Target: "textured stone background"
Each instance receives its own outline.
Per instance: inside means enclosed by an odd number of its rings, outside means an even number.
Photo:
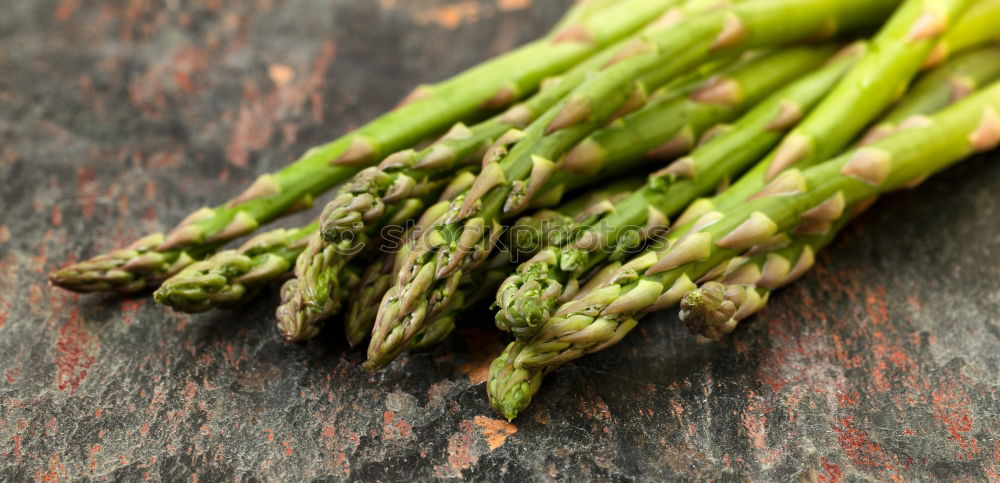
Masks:
[[[510,425],[489,409],[482,384],[489,360],[504,344],[485,314],[471,318],[450,343],[430,353],[406,356],[382,374],[368,375],[335,329],[306,345],[284,345],[272,329],[273,292],[239,311],[191,317],[170,313],[145,298],[79,297],[46,287],[46,271],[173,225],[187,210],[233,196],[256,175],[277,168],[305,150],[385,111],[417,82],[437,80],[540,34],[568,2],[547,0],[170,0],[164,1],[0,0],[0,295],[0,480],[94,478],[183,480],[312,478],[389,479],[408,477],[567,478],[844,479],[996,479],[1000,473],[1000,321],[1000,157],[974,159],[911,191],[887,197],[845,233],[807,278],[774,298],[770,309],[723,346],[697,344],[670,313],[650,318],[618,347],[566,367],[550,378],[532,408]]]

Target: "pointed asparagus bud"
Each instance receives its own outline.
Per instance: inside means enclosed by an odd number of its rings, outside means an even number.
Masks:
[[[716,209],[714,204],[709,198],[700,198],[690,204],[675,222],[676,226],[682,226],[695,221],[696,220],[707,213],[711,212]]]
[[[739,251],[747,249],[755,245],[766,242],[778,232],[778,226],[768,216],[760,212],[754,212],[749,219],[718,241],[715,245],[721,248]]]
[[[684,127],[674,138],[658,147],[654,148],[645,154],[645,157],[649,159],[659,159],[666,160],[675,158],[675,157],[689,152],[695,143],[695,135],[690,125]]]
[[[414,167],[418,169],[434,170],[443,169],[454,165],[456,158],[456,152],[450,147],[443,144],[436,144],[431,149],[424,157],[416,161]]]
[[[683,9],[679,7],[675,7],[670,9],[659,18],[649,25],[650,27],[658,30],[670,28],[681,23],[687,16]]]
[[[234,218],[225,228],[208,239],[209,242],[224,241],[230,240],[248,234],[255,230],[258,226],[257,220],[245,212],[240,210]]]
[[[805,178],[799,170],[795,169],[791,169],[782,173],[760,191],[748,199],[753,200],[775,196],[789,196],[799,194],[805,192],[807,187]]]
[[[420,85],[415,88],[397,104],[396,109],[403,107],[416,102],[432,98],[435,94],[434,89],[427,85]]]
[[[730,263],[719,266],[725,273],[720,282],[727,285],[747,285],[754,284],[760,280],[763,275],[759,265],[755,263],[748,263],[749,259],[746,257],[735,257]],[[715,280],[716,277],[710,277],[706,275],[698,282],[706,282]]]
[[[480,109],[487,110],[493,110],[505,107],[517,100],[519,96],[516,85],[512,83],[507,83],[499,88],[497,92],[489,99],[480,105]]]
[[[867,132],[859,143],[860,146],[866,146],[872,144],[888,137],[896,132],[896,128],[891,124],[881,124],[877,125]]]
[[[416,189],[418,184],[415,179],[405,174],[398,174],[395,178],[382,197],[381,203],[376,203],[382,207],[378,211],[371,210],[367,212],[365,218],[369,220],[373,220],[380,216],[384,210],[384,203],[393,203],[404,200],[409,198]],[[373,199],[373,203],[377,202]]]
[[[422,296],[429,288],[435,279],[434,268],[434,264],[425,264],[420,269],[417,274],[406,286],[402,287],[402,291],[399,304],[399,309],[400,313],[407,313],[412,312],[415,306],[422,300]]]
[[[664,252],[656,263],[646,271],[646,275],[652,275],[676,268],[691,262],[706,260],[711,253],[712,236],[708,233],[700,232],[698,233],[692,233],[682,238]]]
[[[815,260],[815,253],[812,247],[806,245],[795,264],[786,278],[785,285],[790,284],[800,278],[813,267]]]
[[[949,56],[949,50],[947,46],[944,42],[938,42],[928,55],[921,67],[926,70],[937,66],[946,60]]]
[[[499,119],[502,123],[522,129],[525,128],[534,121],[537,115],[533,110],[526,105],[522,103],[513,106],[503,113]]]
[[[652,174],[650,178],[664,178],[669,179],[673,178],[686,179],[693,179],[696,175],[696,168],[694,158],[687,156],[675,161],[666,167]]]
[[[949,103],[954,103],[966,97],[976,90],[976,85],[975,81],[967,77],[951,75],[948,80],[951,92]]]
[[[174,250],[185,246],[194,245],[202,242],[204,237],[204,231],[196,225],[192,224],[188,224],[179,227],[175,229],[168,234],[160,245],[156,247],[156,251],[163,251]]]
[[[591,176],[599,172],[607,153],[598,143],[591,138],[587,138],[571,150],[564,159],[562,169],[568,172],[584,176]]]
[[[765,179],[770,180],[794,164],[807,157],[813,148],[813,142],[811,138],[804,133],[794,132],[785,138],[777,150],[768,168]]]
[[[733,131],[733,126],[729,124],[720,124],[707,129],[699,138],[697,144],[698,147],[704,146],[716,138]]]
[[[995,148],[1000,142],[1000,116],[995,109],[987,106],[984,110],[981,122],[973,133],[969,137],[969,141],[973,148],[979,151],[985,151]]]
[[[755,284],[759,287],[772,290],[782,286],[788,283],[788,279],[791,273],[792,267],[791,261],[779,254],[773,253],[769,253],[763,268],[762,274]]]
[[[606,124],[623,117],[633,112],[638,110],[647,104],[649,98],[647,90],[643,83],[637,82],[634,88],[625,102],[610,116]]]
[[[486,231],[488,230],[484,218],[477,217],[467,220],[460,235],[453,249],[441,250],[439,254],[439,258],[437,270],[435,274],[436,278],[441,279],[449,276],[461,267],[467,255],[479,245],[484,239],[488,239]],[[486,251],[490,251],[493,247],[488,247]]]
[[[552,121],[546,128],[545,135],[549,135],[557,131],[587,120],[591,117],[593,108],[590,97],[582,95],[572,95]]]
[[[523,181],[519,180],[514,182],[503,207],[503,212],[507,214],[519,212],[526,208],[533,198],[536,193],[546,184],[556,170],[556,165],[550,160],[532,154],[532,170],[527,180]]]
[[[500,161],[507,155],[510,146],[518,142],[525,137],[525,133],[518,129],[510,129],[497,139],[486,151],[483,157],[482,164],[484,167],[491,163]]]
[[[724,77],[715,77],[690,95],[691,99],[697,102],[715,104],[736,108],[742,103],[743,97],[741,84],[736,80]]]
[[[566,42],[586,44],[594,43],[595,39],[589,29],[582,25],[578,24],[573,24],[565,28],[554,36],[552,40],[553,45]]]
[[[252,200],[264,197],[278,195],[281,191],[281,186],[275,181],[274,177],[268,174],[259,177],[242,193],[228,204],[231,208]]]
[[[717,223],[725,218],[725,216],[722,212],[716,211],[712,211],[705,213],[695,220],[689,232],[699,232]]]
[[[595,314],[615,301],[621,294],[621,287],[618,283],[604,287],[600,287],[563,304],[552,317],[561,317],[578,312],[585,312]],[[559,329],[551,325],[545,324],[544,330],[554,333],[558,333]]]
[[[697,286],[691,281],[689,277],[685,274],[675,281],[672,287],[661,295],[654,303],[641,313],[645,314],[664,310],[676,306],[685,294],[697,288]]]
[[[657,282],[645,280],[640,280],[636,287],[619,297],[613,302],[600,312],[602,316],[607,316],[621,314],[635,313],[652,304],[657,300],[662,293],[664,288],[663,285]]]
[[[846,203],[843,193],[839,191],[838,192],[818,205],[802,213],[801,219],[806,221],[829,222],[837,220],[843,215]]]
[[[484,167],[482,171],[476,179],[466,195],[460,208],[454,217],[447,222],[452,223],[460,221],[472,214],[476,209],[477,205],[485,194],[495,187],[507,184],[507,179],[499,163],[493,162]]]
[[[920,115],[915,115],[907,118],[902,121],[897,128],[896,132],[904,131],[906,130],[927,127],[933,124],[932,119],[926,116]]]
[[[803,109],[799,103],[789,100],[784,100],[780,103],[779,112],[766,127],[767,130],[776,132],[785,131],[792,128],[800,122],[804,115]]]
[[[764,243],[756,245],[746,252],[746,256],[753,256],[781,248],[791,243],[792,239],[787,233],[779,233]]]
[[[202,207],[188,215],[177,225],[177,228],[183,227],[207,219],[212,218],[216,213],[214,209],[207,207]],[[137,243],[141,243],[145,240],[145,238],[138,241]],[[133,249],[130,245],[129,249]]]
[[[731,13],[726,16],[723,27],[713,43],[711,49],[713,51],[726,48],[734,47],[742,43],[748,37],[748,32],[742,20],[734,14]]]
[[[610,60],[604,65],[604,70],[611,66],[628,58],[643,54],[655,52],[657,48],[647,40],[640,38],[636,38],[625,46]]]
[[[337,158],[330,162],[331,165],[338,166],[362,166],[373,163],[376,153],[376,147],[373,141],[362,136],[356,136],[352,141],[346,151]]]
[[[939,12],[928,9],[919,17],[910,30],[907,35],[907,42],[912,43],[940,36],[947,28],[947,19]]]
[[[455,199],[461,194],[467,191],[472,185],[476,179],[476,175],[469,171],[464,171],[454,177],[444,190],[439,199],[445,201]]]
[[[879,186],[883,183],[890,173],[892,168],[892,156],[887,151],[872,147],[865,147],[856,151],[846,165],[842,168],[841,173],[851,177],[875,187]]]

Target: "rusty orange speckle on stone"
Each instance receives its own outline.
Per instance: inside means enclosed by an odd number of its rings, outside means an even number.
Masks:
[[[89,369],[95,360],[94,353],[97,347],[97,341],[92,339],[79,320],[77,311],[73,310],[68,321],[59,327],[59,337],[55,345],[55,352],[54,363],[57,368],[57,385],[60,390],[69,390],[72,395],[86,377]]]
[[[510,11],[523,9],[528,8],[532,4],[532,0],[498,0],[497,4],[500,9],[504,11]]]
[[[491,360],[484,360],[482,361],[475,361],[463,364],[458,367],[459,371],[467,375],[471,384],[475,385],[480,384],[486,381],[489,373],[489,368]]]
[[[269,77],[276,86],[282,87],[292,80],[295,74],[293,69],[283,64],[273,64],[269,66],[268,71]]]
[[[476,1],[466,1],[443,7],[418,12],[414,15],[417,21],[422,24],[436,23],[447,29],[451,30],[455,29],[464,23],[473,22],[479,19],[481,12],[481,7]]]
[[[517,432],[517,426],[506,421],[494,419],[483,416],[475,416],[474,421],[482,430],[483,436],[491,451],[503,445],[508,437]]]

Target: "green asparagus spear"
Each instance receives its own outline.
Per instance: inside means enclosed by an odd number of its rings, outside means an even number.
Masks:
[[[524,135],[518,129],[525,127],[582,83],[594,72],[612,60],[629,41],[623,40],[598,53],[560,76],[546,79],[540,92],[528,99],[511,107],[493,118],[470,127],[460,123],[453,126],[450,132],[437,142],[419,151],[409,149],[392,154],[377,166],[366,168],[340,189],[338,195],[325,208],[321,219],[322,233],[327,242],[334,243],[344,236],[350,236],[377,220],[387,205],[442,188],[458,169],[477,168],[483,158],[496,159],[506,154],[508,148]],[[644,30],[646,34],[669,28],[668,21],[651,23]],[[668,19],[682,9],[676,8],[664,15]]]
[[[697,149],[690,155],[651,176],[647,185],[615,206],[614,210],[595,222],[579,236],[560,246],[550,246],[522,265],[502,286],[497,295],[497,326],[510,331],[518,338],[525,338],[550,316],[559,301],[569,300],[578,289],[581,276],[608,258],[619,259],[635,248],[635,243],[658,229],[665,229],[668,219],[686,206],[695,196],[702,195],[733,178],[781,139],[785,132],[792,128],[802,115],[812,109],[863,53],[864,44],[857,44],[843,53],[838,60],[776,92],[732,126]],[[829,56],[830,51],[822,48],[794,48],[762,58],[758,66],[774,74],[784,73],[783,83],[810,71]],[[730,76],[723,84],[747,97],[751,103],[774,92],[781,84],[756,83],[761,79],[752,69],[743,75]]]
[[[194,263],[164,282],[154,294],[155,301],[179,311],[193,313],[206,311],[214,308],[228,308],[251,297],[262,286],[288,274],[296,259],[303,249],[309,237],[318,231],[318,221],[297,229],[278,229],[255,236],[236,249],[219,252],[202,261]]]
[[[965,12],[943,38],[939,41],[925,61],[924,66],[931,67],[940,64],[959,52],[1000,41],[1000,0],[976,0]]]
[[[886,136],[907,123],[920,123],[920,116],[935,112],[948,104],[964,97],[982,86],[1000,78],[1000,47],[990,46],[962,54],[928,72],[915,84],[901,101],[875,126],[869,130],[861,143],[865,144],[873,142]]]
[[[700,286],[685,295],[680,302],[682,320],[692,333],[718,342],[733,331],[741,321],[757,313],[765,307],[772,291],[792,283],[811,269],[815,261],[815,254],[833,240],[838,232],[853,218],[853,214],[842,217],[831,224],[822,224],[818,226],[803,226],[803,232],[789,237],[783,246],[753,254],[734,258],[724,263],[702,278]]]
[[[618,51],[611,47],[582,64],[557,80],[552,80],[542,92],[493,119],[469,128],[459,124],[438,142],[420,152],[408,150],[392,155],[378,166],[364,170],[355,177],[324,210],[321,219],[322,241],[340,246],[345,244],[345,238],[352,239],[378,229],[387,207],[410,203],[416,198],[432,197],[439,193],[458,168],[464,173],[478,173],[478,164],[469,164],[495,136],[497,141],[486,151],[485,158],[489,160],[501,157],[522,134],[513,126],[522,126],[556,102],[593,72],[611,60]],[[323,252],[324,256],[307,256],[298,263],[296,271],[306,278],[295,283],[296,290],[285,290],[290,297],[278,310],[280,332],[290,341],[301,341],[318,332],[318,326],[339,309],[339,305],[323,302],[341,299],[340,295],[322,293],[324,289],[337,290],[339,285],[331,282],[336,278],[336,270],[343,261],[332,258],[336,252],[318,240],[310,243],[310,254]],[[675,92],[687,92],[704,73],[699,70],[680,79],[678,85],[663,95],[663,102],[673,98]],[[662,22],[655,22],[644,30],[651,33],[669,27]],[[566,188],[562,185],[549,196],[549,201],[558,200]],[[703,118],[691,118],[692,129],[698,129],[697,122],[707,122],[712,117],[707,114]],[[376,285],[370,293],[385,292]],[[677,117],[667,127],[687,118]],[[613,175],[611,168],[601,175]],[[366,327],[368,323],[359,323],[356,327]]]
[[[439,314],[430,316],[424,328],[411,339],[408,345],[409,350],[420,350],[431,347],[447,337],[454,328],[457,318],[473,304],[495,293],[500,284],[513,270],[515,261],[532,255],[540,249],[577,231],[582,220],[598,216],[613,206],[617,200],[626,197],[643,183],[643,179],[634,177],[622,180],[604,188],[593,191],[561,206],[556,210],[542,210],[532,215],[523,217],[510,227],[504,249],[495,254],[485,263],[463,279],[452,297]]]
[[[908,129],[803,171],[792,169],[780,175],[750,200],[724,212],[714,211],[702,215],[684,236],[672,236],[669,247],[657,253],[649,252],[626,263],[601,286],[562,306],[531,339],[517,342],[494,368],[490,378],[516,377],[518,381],[491,380],[488,389],[503,391],[490,393],[492,403],[509,418],[526,407],[543,374],[566,362],[615,344],[633,328],[643,314],[673,305],[686,293],[696,288],[692,282],[727,260],[755,247],[772,243],[776,235],[801,223],[816,225],[834,222],[844,216],[844,209],[880,193],[895,189],[943,169],[974,153],[992,149],[1000,143],[1000,82],[994,84],[929,118],[927,124]]]
[[[419,87],[396,109],[336,140],[312,149],[296,162],[277,172],[261,176],[244,192],[232,200],[216,207],[198,209],[166,235],[156,234],[145,237],[131,246],[65,268],[50,275],[50,282],[59,287],[80,292],[113,291],[124,293],[137,292],[170,276],[196,260],[206,256],[226,242],[254,231],[257,227],[301,206],[310,206],[314,197],[389,154],[409,147],[459,121],[473,118],[509,105],[538,86],[544,78],[563,72],[604,48],[632,34],[665,12],[675,0],[621,0],[601,9],[583,3],[581,11],[571,11],[571,24],[561,26],[547,37],[480,65],[439,84]]]
[[[348,299],[345,321],[345,336],[352,347],[357,346],[368,337],[374,324],[379,302],[392,285],[393,275],[408,252],[409,244],[415,237],[438,221],[444,214],[451,202],[441,201],[427,209],[414,225],[398,236],[392,247],[370,264],[361,276],[361,282]]]
[[[432,204],[434,193],[427,193],[424,197],[409,199],[384,214],[382,222],[370,226],[364,231],[331,244],[325,242],[317,232],[308,238],[305,248],[296,261],[293,279],[286,282],[282,290],[281,303],[276,311],[276,321],[279,332],[285,340],[294,342],[307,340],[317,335],[326,319],[339,311],[350,289],[343,284],[341,271],[345,265],[362,253],[372,253],[379,248],[384,240],[376,228],[402,227],[407,221],[421,214],[425,207]],[[458,192],[466,188],[471,179],[460,176],[451,181],[453,185],[459,185]]]
[[[463,275],[484,260],[491,250],[503,216],[524,209],[556,169],[556,163],[567,151],[633,100],[641,101],[649,88],[655,88],[714,53],[783,44],[827,33],[836,27],[859,27],[884,18],[897,2],[883,1],[776,0],[745,3],[696,15],[666,31],[645,36],[623,51],[615,61],[526,128],[525,135],[503,160],[487,164],[467,194],[455,201],[445,222],[426,234],[410,253],[397,282],[383,300],[369,350],[368,369],[375,370],[390,362],[420,326],[436,294],[444,294],[444,301]],[[779,18],[783,28],[773,28]],[[645,77],[646,83],[636,82],[638,77]]]
[[[953,20],[959,16],[971,2],[967,0],[907,0],[892,16],[872,41],[868,52],[834,89],[820,105],[789,133],[775,150],[734,185],[710,201],[703,200],[693,203],[677,221],[683,224],[712,209],[725,209],[743,202],[784,170],[793,167],[804,168],[826,159],[840,152],[895,99],[902,95],[939,38],[946,33]]]
[[[817,252],[828,244],[841,229],[860,211],[874,202],[874,198],[852,208],[850,217],[843,217],[830,226],[824,223],[800,225],[786,245],[747,257],[737,257],[721,265],[704,277],[705,282],[695,291],[690,292],[681,302],[681,318],[693,333],[714,340],[719,340],[734,330],[739,322],[762,310],[768,301],[770,292],[793,282],[811,268]],[[925,117],[970,94],[983,85],[1000,78],[1000,48],[988,47],[961,55],[927,73],[895,108],[869,133],[864,144],[870,144],[895,132],[919,124]]]
[[[529,257],[548,244],[573,231],[576,224],[575,217],[588,216],[610,205],[642,184],[641,178],[632,177],[620,180],[577,197],[555,209],[543,209],[529,216],[521,217],[506,230],[504,245],[508,247],[464,279],[446,305],[428,316],[428,326],[418,331],[414,338],[423,342],[409,342],[408,347],[428,345],[430,338],[421,332],[441,334],[449,322],[436,320],[443,318],[454,318],[464,307],[480,298],[482,290],[492,292],[496,285],[491,283],[496,275],[505,271],[507,266],[522,258]],[[368,336],[376,320],[376,311],[370,307],[376,306],[390,288],[394,275],[408,252],[408,247],[404,244],[399,252],[385,254],[363,274],[364,282],[350,298],[346,320],[346,336],[353,347]],[[432,225],[426,219],[437,220],[448,206],[446,202],[441,202],[415,226],[423,231]],[[406,235],[403,240],[412,240],[412,235]]]

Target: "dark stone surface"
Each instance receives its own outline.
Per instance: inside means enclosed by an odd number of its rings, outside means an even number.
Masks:
[[[233,196],[257,174],[273,170],[306,149],[381,113],[417,82],[436,80],[536,36],[556,18],[565,1],[483,0],[320,0],[164,1],[0,0],[0,321],[0,480],[85,478],[182,480],[323,478],[376,480],[460,476],[478,479],[649,478],[795,480],[922,479],[995,480],[1000,472],[1000,339],[1000,204],[998,155],[969,161],[910,192],[890,195],[850,228],[806,279],[774,297],[771,307],[723,346],[696,344],[671,313],[649,318],[618,347],[569,365],[550,378],[532,407],[512,426],[489,409],[482,384],[488,362],[504,344],[485,313],[472,318],[449,343],[429,353],[405,356],[381,375],[368,375],[335,329],[305,346],[280,342],[272,326],[273,292],[235,312],[189,317],[168,312],[146,298],[80,297],[49,288],[43,275],[55,268],[173,225],[189,209]]]

